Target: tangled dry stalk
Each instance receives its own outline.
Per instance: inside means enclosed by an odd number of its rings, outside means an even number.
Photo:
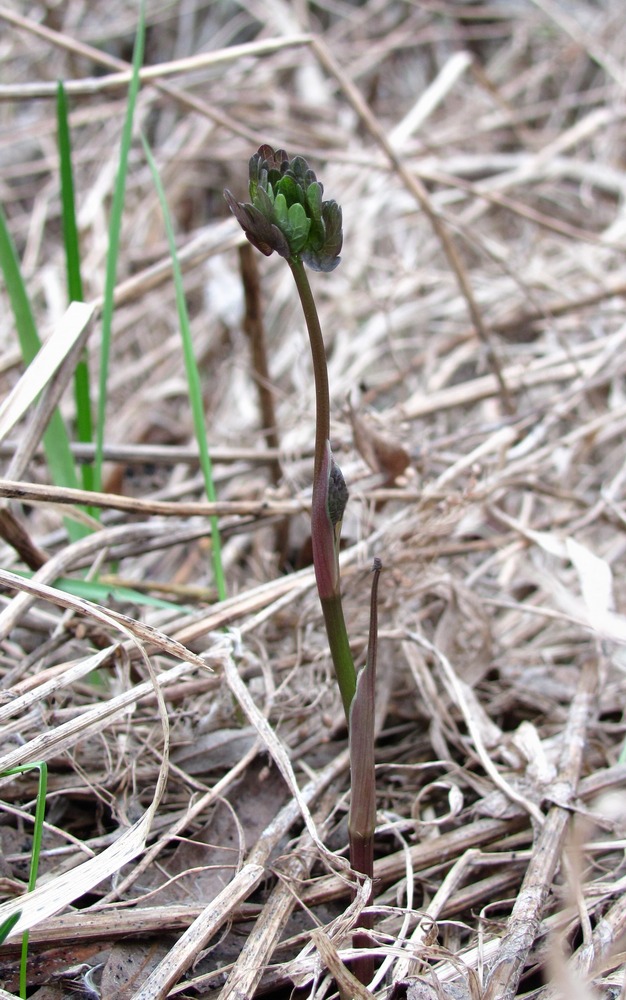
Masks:
[[[624,997],[625,677],[626,182],[623,141],[626,37],[621,3],[577,1],[289,3],[285,0],[149,4],[147,53],[137,117],[155,152],[177,228],[216,474],[218,505],[202,502],[168,254],[157,198],[138,142],[126,198],[108,405],[106,491],[88,500],[103,513],[90,536],[69,544],[62,517],[85,497],[50,484],[39,445],[46,415],[59,399],[68,424],[74,418],[70,380],[84,342],[96,367],[110,203],[136,18],[134,3],[0,5],[0,193],[42,333],[59,338],[39,372],[21,369],[12,314],[0,288],[2,504],[0,770],[45,758],[51,773],[39,887],[25,897],[36,777],[1,778],[2,918],[21,909],[21,920],[1,954],[2,997],[16,994],[20,930],[31,927],[29,984],[38,1000],[71,996],[128,998],[261,996],[417,998]],[[260,260],[261,312],[238,228],[221,199],[224,185],[242,195],[249,153],[266,140],[307,156],[344,212],[345,258],[335,274],[316,278],[334,402],[333,445],[351,489],[342,557],[346,611],[357,662],[362,662],[367,632],[368,576],[373,554],[382,558],[375,927],[379,973],[368,991],[353,981],[344,962],[363,899],[346,866],[347,744],[307,555],[313,420],[313,388],[304,332],[287,276],[274,260]],[[68,83],[87,312],[67,316],[53,103],[57,78]],[[210,565],[209,514],[220,515],[229,598],[216,604]]]

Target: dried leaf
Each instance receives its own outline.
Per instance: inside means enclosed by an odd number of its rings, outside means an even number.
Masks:
[[[471,1000],[471,996],[469,988],[466,984],[462,982],[442,984],[438,982],[437,987],[420,979],[418,982],[409,984],[406,993],[406,1000]]]
[[[406,470],[410,463],[410,455],[406,448],[390,434],[377,428],[372,417],[368,414],[357,412],[350,403],[349,410],[350,420],[352,425],[354,442],[356,448],[372,471],[384,474],[387,483],[392,483]]]
[[[118,1000],[130,1000],[142,984],[169,950],[169,945],[155,940],[150,943],[135,941],[115,945],[111,950],[102,974],[101,989],[101,997],[114,997]]]
[[[325,965],[334,977],[342,1000],[374,1000],[374,995],[358,981],[343,963],[332,941],[321,929],[313,929],[311,933],[311,937]]]
[[[190,775],[208,774],[216,770],[228,770],[250,750],[256,739],[256,733],[250,726],[240,729],[224,728],[196,736],[187,744],[177,748],[171,755],[171,761]]]
[[[460,981],[453,983],[437,984],[437,987],[429,983],[422,981],[417,981],[408,986],[406,996],[408,1000],[470,1000],[471,996],[470,989],[464,982]]]

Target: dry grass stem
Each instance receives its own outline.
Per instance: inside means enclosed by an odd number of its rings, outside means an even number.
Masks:
[[[618,0],[472,4],[359,0],[353,3],[148,4],[146,48],[127,183],[115,290],[102,491],[53,485],[41,438],[53,409],[60,408],[78,467],[94,458],[94,444],[77,441],[74,373],[85,355],[97,387],[110,216],[136,29],[136,5],[114,0],[107,4],[0,5],[0,197],[44,348],[31,365],[22,364],[11,301],[0,286],[0,920],[21,913],[0,957],[0,996],[18,996],[20,932],[30,929],[28,984],[32,1000],[78,997],[154,998],[373,997],[377,1000],[588,1000],[625,995],[626,701],[626,190],[623,131],[626,36]],[[357,668],[366,658],[370,565],[380,556],[376,837],[373,894],[374,979],[355,984],[353,934],[369,896],[347,865],[349,786],[347,736],[315,592],[309,529],[314,432],[314,387],[304,326],[286,268],[250,249],[222,198],[224,187],[244,196],[248,159],[262,141],[305,155],[344,214],[344,249],[336,272],[311,276],[329,360],[332,447],[350,488],[340,558],[347,629]],[[160,208],[138,135],[141,127],[154,153],[173,218],[218,500],[207,504],[190,409],[170,256]],[[66,82],[85,304],[68,305],[54,96],[59,78]],[[46,760],[48,789],[38,887],[27,893],[38,771],[7,772]],[[228,598],[217,603],[211,549],[211,518],[219,518]],[[86,526],[85,537],[69,541],[70,520]]]

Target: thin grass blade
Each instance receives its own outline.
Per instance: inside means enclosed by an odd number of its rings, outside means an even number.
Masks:
[[[172,261],[177,307],[182,340],[190,403],[208,502],[216,502],[216,495],[212,467],[206,432],[201,383],[193,347],[193,342],[184,292],[182,274],[176,248],[173,226],[165,194],[156,163],[146,139],[142,134],[142,141],[161,207]],[[220,601],[226,599],[226,587],[221,555],[221,544],[218,517],[211,517],[212,560],[217,593]]]
[[[106,607],[112,600],[119,603],[123,603],[169,611],[178,615],[191,614],[193,609],[187,606],[155,597],[149,594],[124,585],[111,582],[95,580],[84,580],[68,577],[61,577],[54,580],[54,587],[61,591],[93,602]],[[26,579],[31,579],[34,574],[30,571],[14,569],[15,574]]]
[[[64,244],[65,248],[68,297],[70,301],[84,301],[83,287],[81,274],[79,242],[75,208],[75,195],[72,164],[72,155],[67,98],[63,83],[59,81],[57,88],[57,130],[60,166],[62,214]]]
[[[18,912],[7,918],[0,926],[0,944],[2,944],[9,934],[12,929],[18,921],[21,915],[21,911]]]
[[[41,342],[35,323],[28,295],[21,271],[18,255],[9,231],[2,207],[0,205],[0,262],[13,312],[24,365],[29,365],[37,354],[41,347]],[[60,413],[55,411],[43,436],[43,444],[52,480],[56,485],[75,488],[79,485],[66,429]],[[75,522],[66,521],[66,525],[69,536],[72,541],[84,536],[85,528]]]
[[[3,776],[25,773],[36,767],[39,771],[39,779],[31,851],[31,859],[28,886],[28,891],[32,892],[36,886],[41,849],[46,802],[48,769],[46,761],[39,761],[31,764],[23,765],[4,771]],[[27,996],[27,962],[29,935],[29,930],[23,932],[20,959],[19,988],[19,996],[24,1000]],[[0,942],[9,934],[21,915],[21,911],[6,919],[0,929]]]
[[[80,250],[76,214],[71,143],[67,97],[63,83],[59,81],[57,89],[57,127],[60,167],[63,236],[65,250],[68,300],[83,302],[84,296],[80,263]],[[90,379],[86,352],[78,364],[74,376],[74,388],[76,407],[76,429],[79,442],[89,443],[93,442],[93,424]],[[91,492],[94,488],[94,472],[92,463],[82,463],[81,468],[82,487]],[[90,509],[90,515],[96,517],[98,512]]]
[[[39,782],[31,851],[31,860],[28,887],[28,891],[32,892],[36,887],[44,824],[47,786],[47,762],[39,761],[31,766],[39,768]],[[20,994],[22,998],[27,998],[27,960],[29,933],[27,929],[23,934],[22,941],[20,971]]]

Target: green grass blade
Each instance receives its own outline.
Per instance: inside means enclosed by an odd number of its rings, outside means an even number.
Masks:
[[[32,893],[36,886],[41,849],[46,802],[48,769],[45,760],[15,767],[2,772],[2,776],[7,776],[25,773],[36,767],[39,771],[39,779],[36,808],[35,812],[28,887],[28,891]],[[27,960],[29,932],[25,931],[22,937],[22,944],[20,962],[19,989],[19,996],[24,1000],[27,996]],[[6,936],[19,918],[19,912],[6,920],[0,929],[0,941],[3,940],[2,933]]]
[[[43,826],[45,814],[46,797],[47,789],[47,765],[45,761],[40,761],[31,766],[39,768],[39,784],[34,826],[31,863],[28,887],[29,891],[33,891],[36,884],[43,832]]]
[[[200,378],[194,354],[192,337],[184,293],[182,276],[176,248],[174,232],[165,194],[156,163],[145,137],[142,135],[143,146],[160,202],[172,261],[176,297],[191,408],[205,486],[206,495],[209,502],[215,502],[216,494],[207,439]],[[219,600],[224,600],[226,596],[225,580],[221,556],[221,542],[217,517],[211,517],[212,556],[215,581]]]
[[[28,887],[30,893],[35,889],[36,885],[41,849],[45,812],[47,785],[47,765],[45,761],[41,761],[30,766],[39,768],[39,783],[35,815],[30,869]],[[25,931],[22,938],[22,942],[20,966],[20,998],[27,998],[27,960],[29,932]]]
[[[57,126],[60,166],[63,235],[65,249],[68,297],[69,301],[84,301],[84,297],[80,263],[80,252],[76,214],[67,96],[63,84],[60,80],[57,89]],[[74,376],[74,387],[76,406],[76,427],[79,441],[89,443],[93,442],[93,427],[90,382],[86,351],[85,356],[78,363]],[[87,490],[94,490],[94,476],[92,463],[82,463],[81,468],[82,487]],[[90,509],[89,513],[93,516],[97,516],[97,512]]]
[[[0,944],[2,944],[12,929],[18,921],[21,915],[21,911],[18,911],[6,919],[0,926]]]
[[[2,207],[0,205],[0,262],[15,319],[17,332],[23,359],[26,365],[30,364],[41,347],[41,341],[37,331],[26,288],[24,283],[16,250],[8,228]],[[59,411],[56,409],[43,436],[43,443],[50,472],[54,483],[61,486],[77,488],[79,485],[66,429]],[[67,532],[72,540],[77,540],[87,533],[85,528],[75,522],[66,521]]]
[[[110,222],[102,320],[102,331],[96,427],[96,444],[94,466],[94,486],[97,491],[101,490],[108,379],[114,304],[114,293],[120,245],[120,237],[134,115],[140,83],[139,73],[143,59],[145,36],[145,0],[141,1],[133,58],[132,75],[129,87],[126,115],[121,140],[119,165],[114,188]]]
[[[67,99],[63,83],[59,81],[57,87],[57,128],[60,164],[62,213],[64,243],[66,256],[68,295],[70,301],[84,301],[80,264],[79,242],[75,208],[75,199]]]
[[[25,365],[29,365],[41,347],[41,341],[37,332],[26,289],[22,278],[20,266],[16,250],[9,232],[4,213],[0,205],[0,260],[8,293],[15,319],[22,357]]]
[[[63,591],[88,600],[106,607],[111,601],[127,603],[143,607],[165,610],[179,615],[192,613],[193,608],[157,597],[122,585],[111,584],[68,578],[60,578],[55,581],[54,586]]]
[[[75,578],[60,577],[54,580],[54,587],[66,593],[89,600],[106,607],[111,600],[122,603],[129,603],[142,607],[146,607],[169,611],[178,615],[193,613],[191,607],[156,597],[130,587],[112,583],[101,582],[97,580],[83,580]],[[15,574],[25,579],[32,579],[33,573],[27,570],[14,569]]]

